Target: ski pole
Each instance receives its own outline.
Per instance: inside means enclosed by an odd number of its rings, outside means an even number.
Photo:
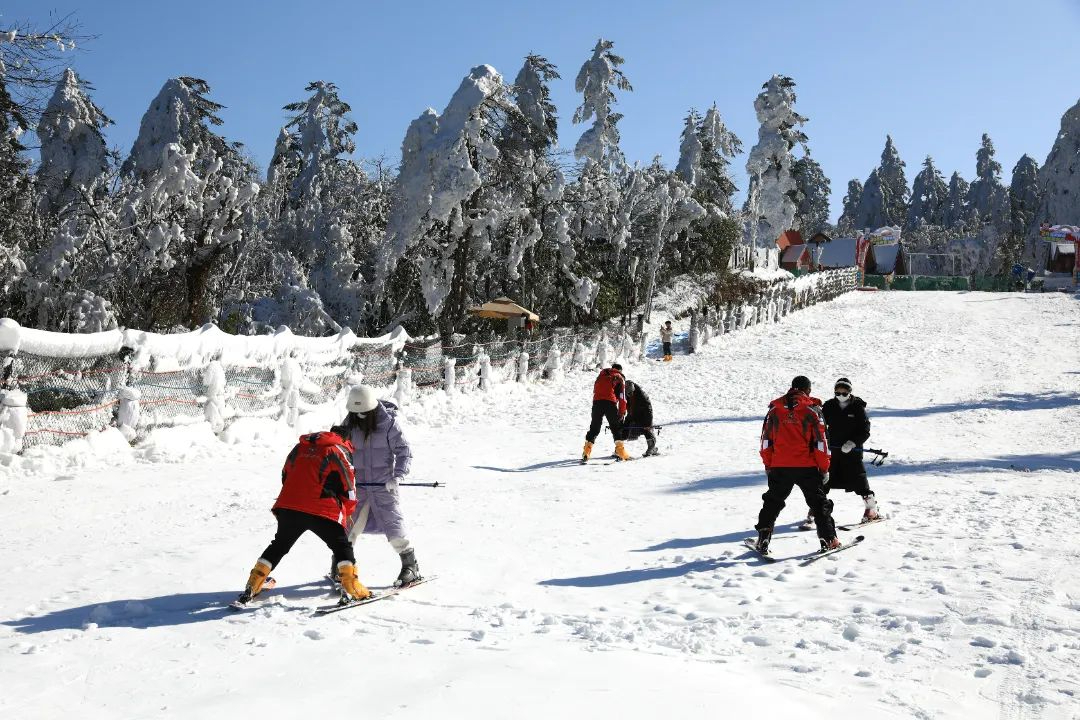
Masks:
[[[447,484],[437,481],[430,483],[404,482],[397,483],[399,487],[407,486],[416,487],[425,487],[432,488],[445,487]],[[354,484],[358,487],[385,487],[386,483],[380,483],[362,482]]]

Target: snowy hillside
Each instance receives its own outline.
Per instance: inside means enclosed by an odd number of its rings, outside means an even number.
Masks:
[[[402,488],[420,568],[439,579],[372,606],[314,619],[308,609],[327,602],[321,579],[329,553],[309,534],[273,573],[280,583],[258,611],[235,615],[223,610],[274,531],[271,506],[294,431],[267,421],[240,420],[219,441],[206,425],[158,431],[134,450],[114,431],[0,466],[0,563],[5,579],[0,608],[0,718],[131,717],[326,716],[346,712],[371,717],[828,717],[859,708],[859,718],[1076,718],[1080,709],[1080,568],[1077,413],[1080,403],[1080,306],[1072,296],[930,293],[857,293],[715,341],[696,355],[629,366],[626,373],[654,398],[663,456],[623,464],[575,466],[587,424],[592,375],[575,375],[558,385],[501,386],[489,395],[432,396],[405,409],[415,456],[412,479],[447,482],[442,489]],[[763,411],[797,372],[810,376],[820,397],[844,374],[870,406],[873,445],[892,454],[869,478],[890,521],[866,528],[864,544],[804,568],[794,560],[765,565],[740,544],[752,531],[765,483],[756,448]],[[357,547],[361,580],[382,588],[397,574],[398,560],[384,539],[368,536]],[[792,528],[806,511],[796,492],[779,519],[773,550],[781,558],[811,551],[817,540]],[[862,510],[858,497],[833,493],[839,522],[855,521]],[[612,447],[605,433],[596,446],[601,457]]]

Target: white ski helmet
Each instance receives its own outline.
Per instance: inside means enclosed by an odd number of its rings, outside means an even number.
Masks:
[[[372,387],[361,384],[351,387],[346,404],[346,410],[353,413],[362,414],[372,410],[378,405],[378,399]]]

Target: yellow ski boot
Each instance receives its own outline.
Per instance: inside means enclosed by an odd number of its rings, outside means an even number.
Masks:
[[[630,460],[631,458],[624,446],[623,441],[616,441],[615,446],[615,454],[619,460],[624,461]]]
[[[586,442],[584,446],[581,461],[584,465],[590,458],[593,447],[593,442]]]
[[[360,582],[357,575],[357,569],[355,565],[346,561],[341,561],[337,567],[343,593],[343,600],[350,601],[363,600],[371,597],[373,593]]]

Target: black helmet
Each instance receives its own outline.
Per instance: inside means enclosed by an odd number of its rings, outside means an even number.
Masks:
[[[621,364],[617,363],[612,363],[611,368],[613,369],[621,372],[623,368]]]
[[[791,383],[791,388],[806,392],[811,392],[811,381],[805,376],[799,375],[794,378]]]

